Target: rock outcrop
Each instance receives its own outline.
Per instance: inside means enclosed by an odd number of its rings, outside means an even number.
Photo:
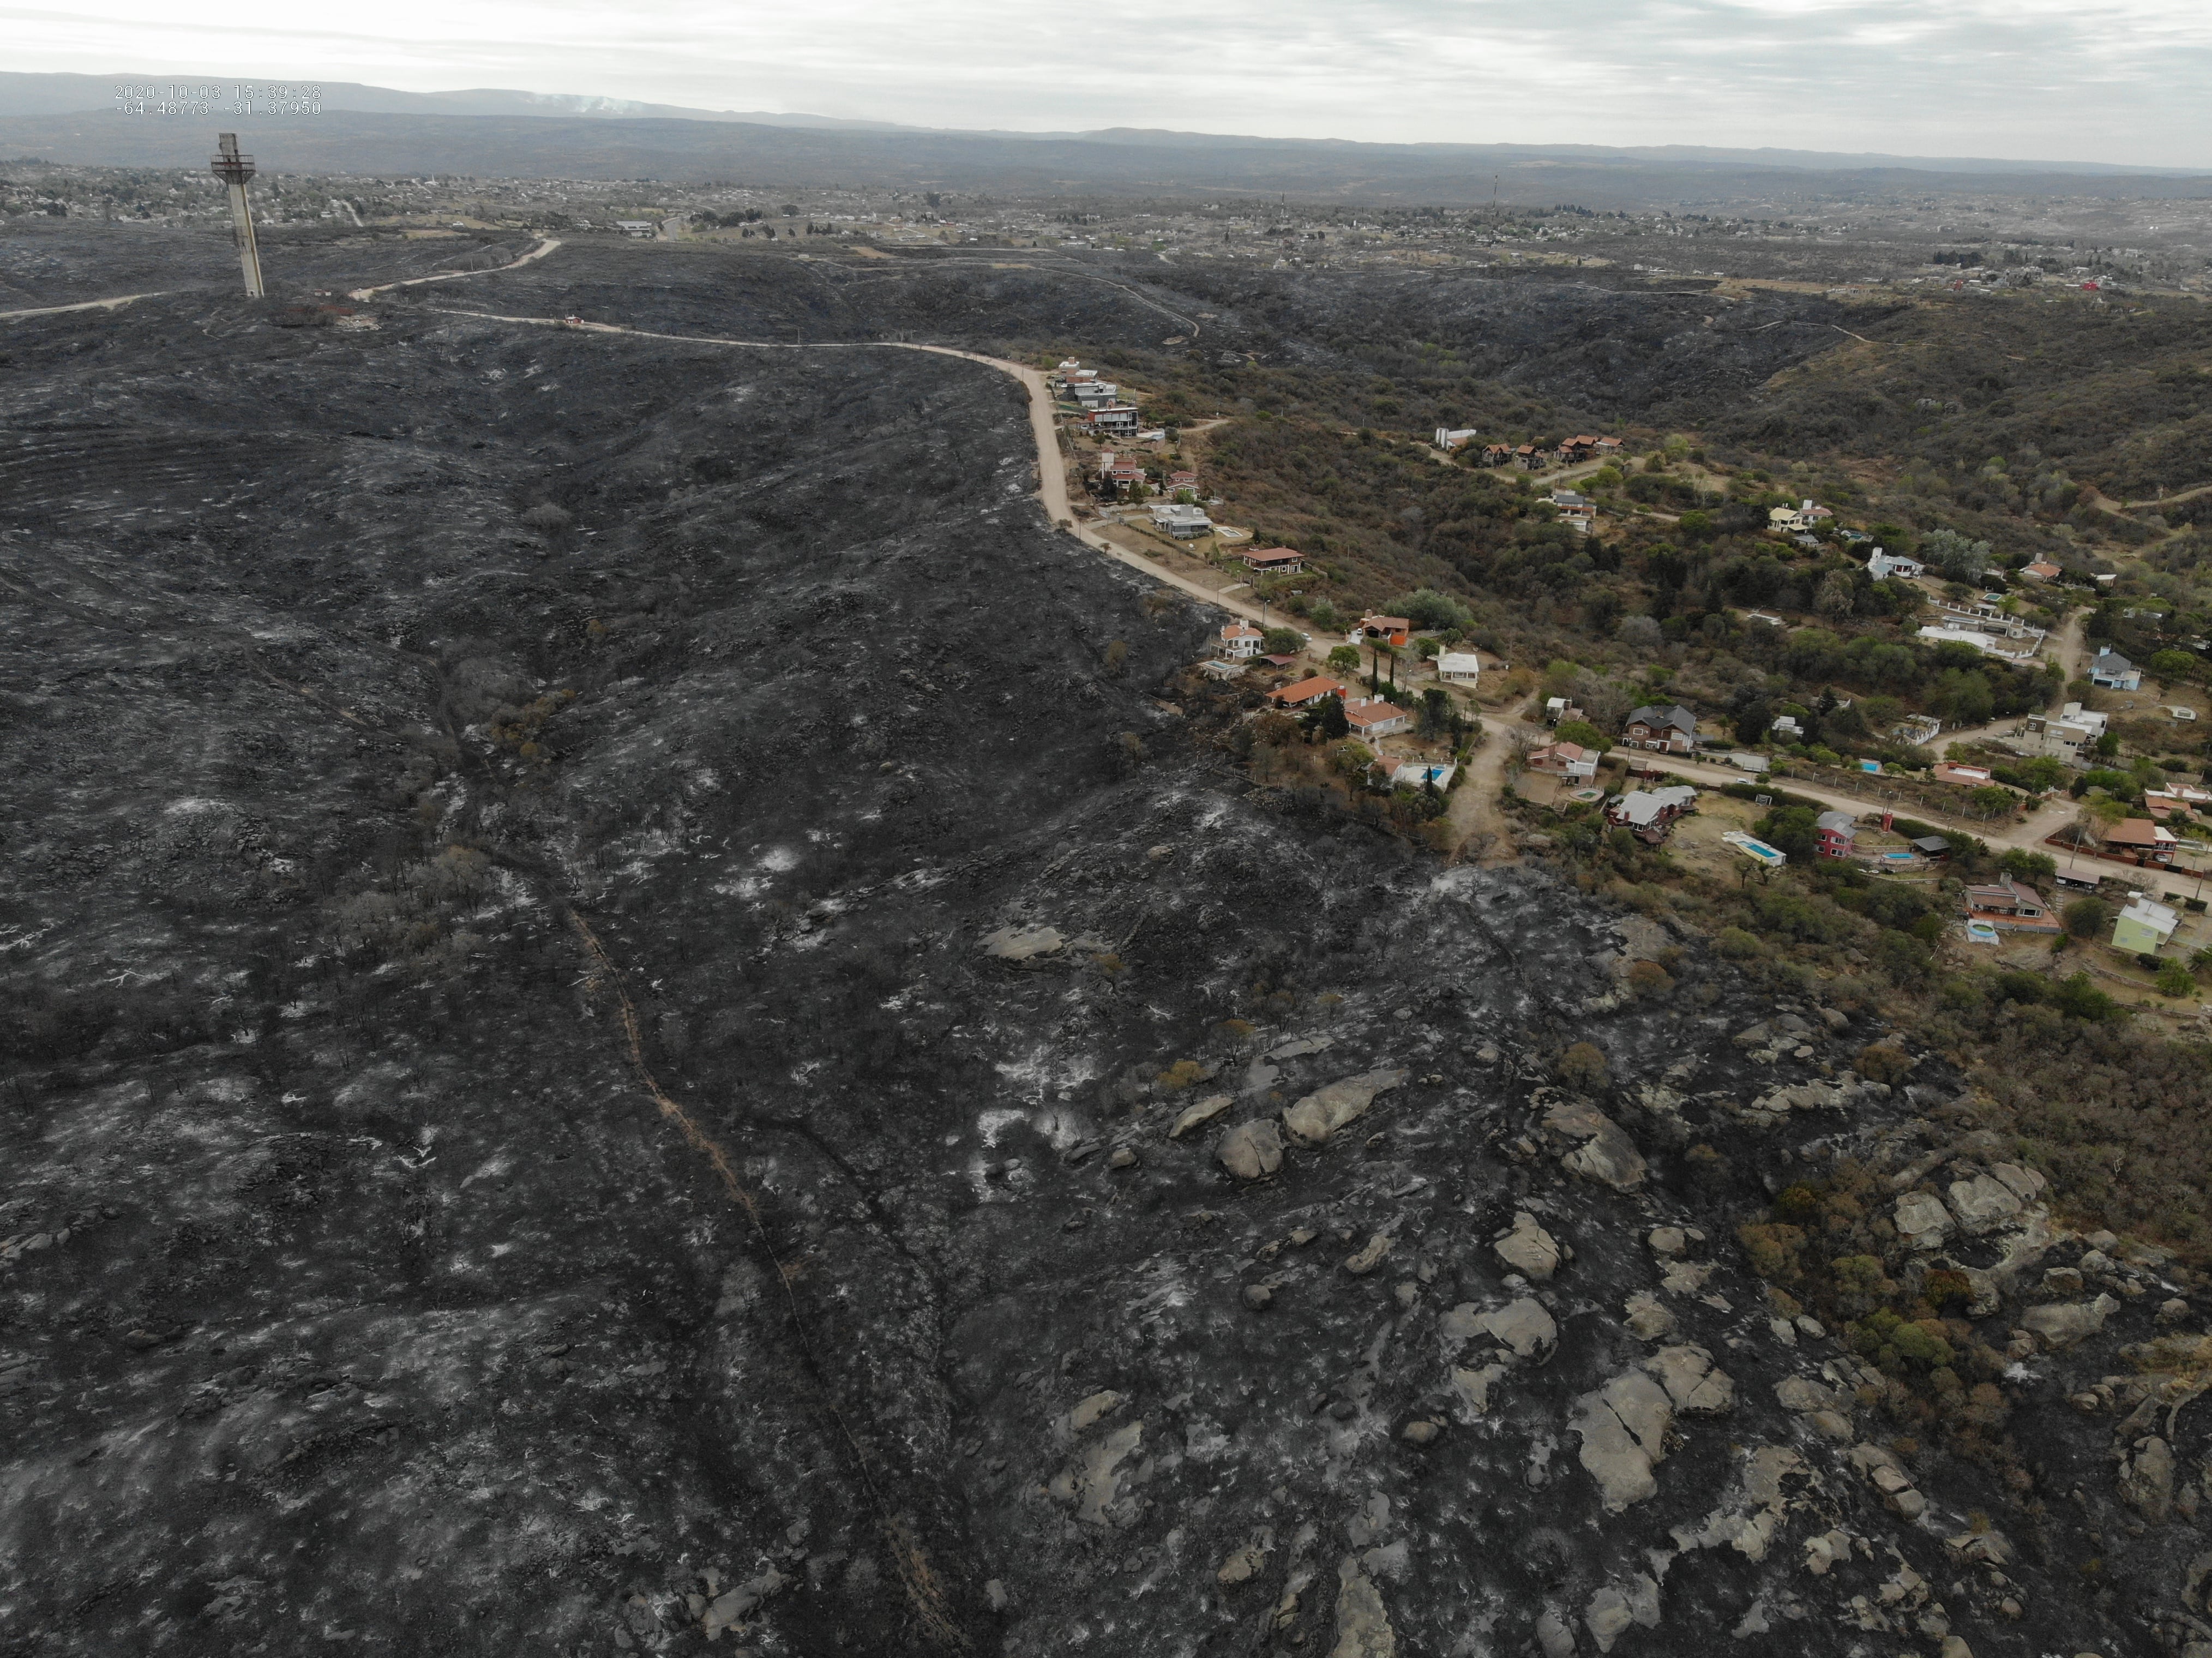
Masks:
[[[1263,1118],[1239,1124],[1224,1132],[1217,1147],[1217,1157],[1229,1172],[1241,1180],[1252,1181],[1276,1174],[1283,1163],[1284,1146],[1273,1118]]]
[[[1339,1079],[1303,1097],[1284,1110],[1281,1120],[1292,1139],[1314,1146],[1325,1143],[1339,1130],[1364,1115],[1378,1096],[1404,1084],[1409,1072],[1401,1068],[1382,1068]]]

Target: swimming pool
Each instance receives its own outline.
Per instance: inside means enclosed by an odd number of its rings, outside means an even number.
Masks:
[[[1879,861],[1886,865],[1909,865],[1918,862],[1917,855],[1908,852],[1891,851],[1879,854]]]
[[[1779,866],[1787,863],[1786,854],[1778,849],[1738,831],[1731,831],[1723,835],[1723,841],[1754,860],[1769,866]]]
[[[2001,942],[1998,930],[1988,921],[1975,920],[1967,921],[1966,931],[1970,942],[1985,944],[1996,944]]]

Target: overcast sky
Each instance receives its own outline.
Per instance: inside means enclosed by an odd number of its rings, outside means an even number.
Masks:
[[[652,0],[619,6],[580,0],[381,0],[374,7],[317,7],[288,0],[76,0],[69,11],[0,3],[8,68],[358,81],[418,91],[492,87],[603,95],[714,108],[799,112],[951,126],[1072,131],[1115,125],[1361,140],[1707,144],[2212,167],[2212,0],[1596,0],[1574,7],[1403,0],[1201,0],[1195,6],[1125,9],[993,0]]]

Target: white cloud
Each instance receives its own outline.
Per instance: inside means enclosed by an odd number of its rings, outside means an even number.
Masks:
[[[1694,143],[2212,166],[2212,6],[2193,0],[1596,0],[1571,9],[1442,5],[1404,0],[1218,0],[1200,9],[1121,12],[1000,0],[812,0],[801,6],[650,0],[622,9],[590,0],[386,0],[371,12],[303,11],[289,0],[237,0],[215,9],[176,0],[94,0],[76,13],[0,7],[12,68],[361,81],[421,91],[497,85],[723,108],[790,110],[942,125],[1067,131],[1115,125],[1393,141]]]

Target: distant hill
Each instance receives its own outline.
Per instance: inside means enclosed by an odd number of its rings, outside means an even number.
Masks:
[[[267,172],[729,181],[781,189],[851,185],[1022,195],[1093,194],[1182,199],[1257,196],[1463,205],[1504,200],[1628,210],[1735,203],[1796,211],[1813,191],[1830,201],[1946,192],[2180,197],[2212,197],[2212,179],[2124,173],[1940,172],[1890,165],[1821,169],[1694,154],[1513,146],[1391,145],[1128,131],[1054,137],[771,125],[753,118],[344,111],[326,106],[322,116],[168,118],[93,111],[0,117],[0,155],[102,166],[204,167],[217,129],[236,129]]]
[[[1269,137],[1138,128],[1030,132],[992,129],[937,128],[803,113],[710,110],[592,95],[484,88],[420,94],[352,82],[318,82],[325,112],[609,120],[680,120],[859,132],[927,133],[1023,142],[1091,142],[1115,146],[1179,149],[1274,150],[1287,154],[1412,152],[1491,167],[1517,161],[1628,160],[1661,164],[1832,172],[1905,171],[1970,175],[2165,178],[2194,176],[2190,170],[2080,161],[1906,156],[1873,152],[1840,153],[1773,148],[1742,149],[1681,145],[1368,144],[1343,140]],[[203,82],[207,76],[134,72],[106,76],[0,71],[0,118],[112,110],[117,86]]]
[[[593,119],[667,118],[856,131],[924,131],[892,123],[803,114],[706,110],[583,94],[544,94],[501,89],[472,89],[423,94],[349,82],[316,82],[324,110],[380,113],[544,117]],[[205,84],[210,77],[173,73],[120,73],[106,76],[56,73],[0,72],[0,118],[112,111],[118,86]]]

